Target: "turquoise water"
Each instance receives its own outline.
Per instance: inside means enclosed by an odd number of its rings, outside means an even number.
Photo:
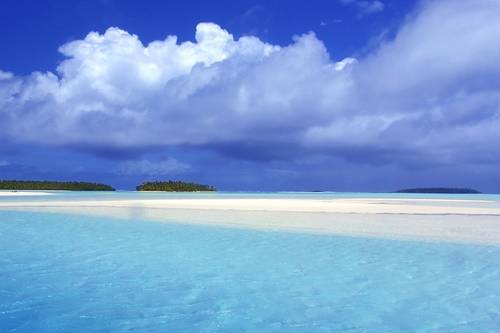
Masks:
[[[174,199],[213,198],[222,199],[245,198],[281,198],[286,199],[290,198],[303,199],[330,199],[361,198],[373,198],[382,199],[386,198],[399,199],[452,199],[475,200],[487,200],[500,202],[500,194],[423,194],[401,193],[378,193],[356,192],[226,192],[222,191],[214,192],[190,193],[147,192],[125,191],[107,192],[55,191],[42,191],[52,193],[50,196],[23,196],[1,197],[0,200],[5,201],[24,201],[28,200],[33,201],[70,200],[85,200],[108,199],[118,200],[143,199]]]
[[[0,211],[0,332],[382,332],[386,333],[397,332],[500,332],[500,247],[475,246],[297,234],[107,219],[71,215]]]

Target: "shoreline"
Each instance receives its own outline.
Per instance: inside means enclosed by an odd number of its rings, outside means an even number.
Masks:
[[[46,192],[42,191],[26,190],[27,191],[21,190],[0,190],[0,196],[38,196],[53,195],[53,193]]]
[[[0,201],[0,210],[41,212],[86,215],[123,219],[132,221],[141,220],[170,223],[243,228],[250,229],[296,232],[332,235],[339,235],[427,241],[436,241],[500,246],[500,203],[495,201],[428,199],[292,199],[275,198],[271,199],[257,198],[235,199],[166,199],[76,200],[55,200],[51,199],[46,201]]]
[[[247,211],[280,212],[329,213],[362,214],[445,215],[485,215],[500,216],[500,202],[484,200],[438,199],[406,199],[382,198],[378,199],[366,198],[347,199],[345,198],[325,199],[265,198],[191,198],[181,199],[177,198],[119,199],[88,199],[68,200],[52,198],[46,201],[24,201],[0,202],[0,208],[11,207],[28,207],[32,208],[51,207],[120,208],[167,209],[209,210],[224,211]],[[50,195],[53,193],[41,193],[41,195]]]

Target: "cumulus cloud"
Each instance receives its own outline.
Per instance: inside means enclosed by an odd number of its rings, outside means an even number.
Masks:
[[[123,162],[120,166],[118,173],[124,175],[136,175],[159,176],[165,176],[178,174],[186,172],[191,170],[191,166],[187,164],[181,162],[174,158],[170,158],[165,160],[159,161],[140,160],[138,161],[134,160]]]
[[[313,33],[296,36],[291,44],[285,46],[271,45],[251,36],[237,38],[214,23],[201,23],[196,27],[195,42],[180,42],[173,36],[144,45],[137,36],[117,28],[110,28],[102,34],[96,32],[61,46],[60,51],[66,58],[54,72],[36,72],[24,77],[0,71],[0,140],[74,147],[97,152],[131,150],[137,151],[175,146],[209,149],[231,157],[258,160],[289,159],[306,154],[321,154],[370,163],[451,163],[467,160],[479,160],[489,163],[500,161],[495,144],[500,138],[500,68],[496,63],[500,56],[500,2],[489,0],[443,1],[425,2],[403,25],[391,40],[385,40],[370,53],[361,58],[336,59]],[[143,172],[140,165],[135,165],[136,172]]]
[[[267,44],[254,37],[242,37],[237,40],[229,33],[213,23],[200,23],[196,29],[196,43],[186,42],[179,44],[174,36],[143,46],[138,37],[116,28],[110,28],[104,34],[90,33],[86,38],[63,45],[59,50],[68,58],[59,65],[56,73],[34,73],[27,77],[9,77],[1,82],[3,134],[19,140],[60,145],[124,148],[186,144],[220,146],[230,143],[253,140],[258,136],[274,136],[277,130],[286,130],[290,133],[282,138],[287,140],[302,130],[296,125],[303,120],[301,109],[308,106],[318,118],[326,117],[329,102],[317,95],[340,93],[344,84],[343,80],[336,82],[335,76],[341,77],[339,69],[331,62],[324,46],[312,33],[297,37],[291,46],[283,47]]]

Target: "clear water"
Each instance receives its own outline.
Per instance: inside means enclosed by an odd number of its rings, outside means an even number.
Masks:
[[[122,191],[110,192],[97,192],[91,191],[87,192],[75,191],[41,191],[53,193],[49,196],[4,196],[0,198],[3,201],[24,201],[28,200],[33,201],[70,200],[80,200],[111,199],[115,200],[146,199],[182,199],[205,198],[230,199],[235,198],[281,198],[312,199],[332,199],[355,198],[372,198],[381,199],[385,198],[402,199],[413,199],[417,198],[432,199],[452,199],[475,200],[487,200],[500,202],[500,194],[431,194],[397,193],[378,193],[356,192],[227,192],[221,191],[215,192],[185,193],[151,192]]]
[[[83,216],[21,212],[0,212],[0,332],[321,332],[450,332],[500,332],[500,247],[475,246],[296,234],[106,219]]]

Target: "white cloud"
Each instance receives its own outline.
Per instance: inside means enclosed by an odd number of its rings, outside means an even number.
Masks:
[[[181,162],[173,158],[170,158],[165,160],[159,161],[140,160],[138,161],[128,161],[121,163],[118,174],[129,175],[138,175],[159,176],[163,176],[167,175],[183,173],[191,170],[191,167],[187,164]]]
[[[346,67],[357,63],[357,60],[354,58],[346,58],[341,61],[337,62],[334,66],[334,69],[337,71],[341,71],[345,69]]]
[[[356,7],[359,12],[361,16],[372,14],[380,12],[384,10],[385,6],[383,2],[379,0],[339,0],[341,4],[348,5],[352,5]]]
[[[213,23],[202,23],[197,26],[196,43],[188,42],[178,44],[175,36],[143,46],[138,37],[116,28],[110,28],[104,34],[90,33],[86,38],[63,45],[59,50],[68,58],[59,65],[57,75],[52,73],[35,73],[25,78],[12,79],[0,87],[0,95],[7,95],[2,101],[7,111],[5,124],[10,121],[11,126],[5,126],[4,133],[16,138],[37,143],[126,147],[186,144],[211,144],[235,140],[244,140],[255,135],[254,131],[264,123],[271,127],[280,127],[288,117],[286,128],[294,127],[293,122],[302,118],[295,103],[303,107],[308,104],[320,115],[325,112],[327,106],[314,95],[329,88],[325,84],[340,90],[331,74],[336,72],[322,43],[312,34],[300,36],[288,48],[270,45],[250,36],[234,40],[233,36]],[[305,92],[303,86],[309,87]]]
[[[182,145],[204,147],[226,154],[250,158],[263,151],[273,153],[280,149],[279,157],[295,153],[317,152],[358,160],[415,161],[424,158],[437,161],[455,161],[473,156],[485,160],[500,160],[491,144],[500,140],[500,108],[500,45],[497,41],[500,34],[500,2],[488,0],[425,2],[403,25],[392,40],[385,40],[363,59],[334,59],[313,33],[297,36],[289,46],[270,45],[252,36],[236,38],[212,22],[199,24],[196,30],[196,42],[179,43],[174,35],[144,46],[136,35],[112,27],[103,34],[91,32],[86,38],[63,45],[60,50],[66,57],[55,73],[34,73],[26,77],[5,74],[0,81],[0,140],[99,149],[136,149]]]
[[[369,2],[365,5],[363,7],[363,12],[366,14],[371,14],[380,12],[384,10],[385,6],[381,1],[375,0],[376,1]]]
[[[7,80],[13,78],[14,75],[12,73],[8,72],[7,72],[0,70],[0,80]]]

